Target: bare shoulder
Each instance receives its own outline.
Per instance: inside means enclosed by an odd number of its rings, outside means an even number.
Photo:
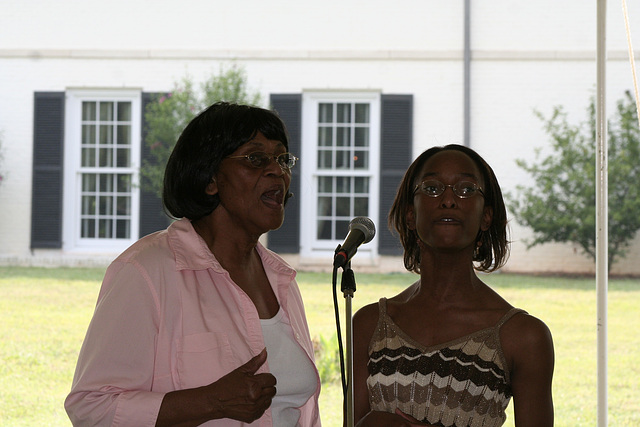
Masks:
[[[515,315],[504,324],[501,329],[501,336],[505,338],[509,338],[509,341],[516,341],[522,344],[529,340],[536,342],[540,340],[546,340],[551,338],[551,333],[548,327],[543,321],[536,317],[524,312],[522,312]]]
[[[358,328],[361,332],[372,331],[375,327],[378,321],[379,314],[379,310],[378,303],[376,302],[364,306],[357,311],[353,317],[353,325],[354,329]]]
[[[525,313],[518,313],[506,322],[502,327],[500,331],[501,342],[505,356],[512,367],[533,359],[541,361],[546,360],[552,362],[553,358],[553,341],[551,332],[549,328],[543,321],[536,317]]]

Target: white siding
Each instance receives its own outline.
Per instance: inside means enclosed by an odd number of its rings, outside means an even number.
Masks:
[[[0,260],[29,260],[34,91],[115,88],[151,92],[171,90],[173,83],[188,74],[199,81],[233,60],[246,68],[250,86],[264,94],[327,90],[373,91],[414,95],[414,155],[433,145],[463,142],[463,4],[462,0],[408,0],[391,2],[379,0],[268,1],[246,0],[232,2],[196,0],[168,1],[117,0],[106,2],[79,0],[4,0],[0,13],[0,129],[5,160],[0,169],[6,176],[0,187],[0,204],[4,219],[0,224]],[[531,158],[534,148],[549,144],[538,120],[532,113],[533,108],[548,114],[555,105],[563,104],[576,121],[584,119],[589,98],[595,89],[596,7],[585,0],[485,0],[471,3],[471,146],[479,151],[494,168],[506,192],[528,179],[514,164],[514,158]],[[527,251],[521,241],[530,233],[512,221],[513,252],[507,270],[593,272],[593,263],[568,245],[549,245]],[[608,80],[609,116],[615,103],[632,84],[622,13],[617,3],[608,7]],[[640,266],[632,260],[640,255],[640,239],[627,259],[616,266],[612,272],[640,274]],[[640,45],[640,3],[628,2],[635,45]]]

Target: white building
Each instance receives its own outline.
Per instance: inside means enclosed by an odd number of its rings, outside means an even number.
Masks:
[[[292,148],[301,159],[294,175],[296,197],[288,207],[284,228],[269,237],[269,245],[301,268],[330,267],[333,251],[346,235],[346,227],[352,216],[367,215],[379,226],[375,240],[359,249],[353,268],[403,270],[398,244],[386,228],[386,214],[405,167],[420,153],[431,146],[452,143],[468,144],[486,158],[493,167],[505,192],[527,182],[528,176],[515,165],[515,158],[533,159],[534,149],[550,143],[533,111],[549,114],[555,105],[563,105],[577,123],[582,120],[596,84],[596,3],[582,0],[503,0],[293,1],[113,0],[105,3],[92,0],[5,0],[0,7],[0,127],[3,155],[0,201],[4,219],[0,224],[0,264],[53,265],[103,265],[139,237],[160,227],[164,221],[158,201],[116,178],[126,176],[135,182],[143,153],[143,106],[151,94],[170,92],[175,82],[188,75],[198,83],[233,62],[245,69],[251,88],[258,91],[282,114],[292,135]],[[571,245],[544,245],[528,250],[523,242],[531,232],[511,220],[512,255],[505,271],[593,273],[595,264]],[[608,63],[607,80],[608,112],[633,84],[622,9],[611,2],[607,22]],[[319,145],[318,128],[345,129],[353,136],[346,153],[337,145]],[[612,274],[640,274],[638,237],[629,255],[613,267]],[[640,44],[640,4],[629,4],[631,35]],[[127,140],[100,139],[100,126],[121,131]],[[361,161],[344,169],[336,168],[340,153],[349,162],[356,154]],[[338,126],[335,115],[345,107],[355,113]],[[121,114],[99,118],[101,105]],[[106,151],[92,150],[85,141],[104,143]],[[331,110],[335,113],[320,127],[319,116]],[[82,132],[98,131],[93,140]]]

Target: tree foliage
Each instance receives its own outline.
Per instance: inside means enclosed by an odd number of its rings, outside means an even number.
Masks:
[[[507,194],[508,206],[520,223],[530,227],[534,233],[533,238],[525,243],[530,247],[549,242],[572,243],[580,247],[585,255],[595,259],[596,219],[596,142],[595,102],[593,97],[587,110],[588,116],[586,121],[578,125],[568,123],[567,114],[561,106],[556,106],[550,117],[546,118],[539,112],[535,113],[543,122],[546,133],[550,136],[552,153],[543,157],[540,150],[536,149],[536,161],[530,163],[522,159],[516,160],[517,165],[532,176],[532,186],[516,186],[517,192]],[[618,101],[614,118],[608,121],[608,267],[626,255],[629,246],[640,227],[640,135],[636,106],[631,94],[627,91],[624,97]]]
[[[221,66],[218,73],[211,76],[199,86],[199,90],[195,90],[193,80],[187,76],[178,82],[174,83],[174,88],[170,93],[156,97],[146,106],[145,113],[146,132],[145,143],[150,151],[151,159],[144,159],[140,171],[141,181],[141,187],[146,190],[152,191],[161,196],[165,166],[179,136],[188,123],[200,112],[212,104],[218,101],[234,102],[255,105],[260,105],[261,99],[259,92],[249,91],[245,70],[235,65],[226,68]]]

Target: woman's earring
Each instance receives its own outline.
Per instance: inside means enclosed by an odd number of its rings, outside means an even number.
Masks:
[[[476,246],[474,250],[473,257],[474,260],[480,260],[482,259],[481,250],[483,243],[483,232],[480,232],[478,238],[476,242]]]
[[[285,196],[283,205],[286,206],[290,198],[294,197],[294,193],[288,191]]]

